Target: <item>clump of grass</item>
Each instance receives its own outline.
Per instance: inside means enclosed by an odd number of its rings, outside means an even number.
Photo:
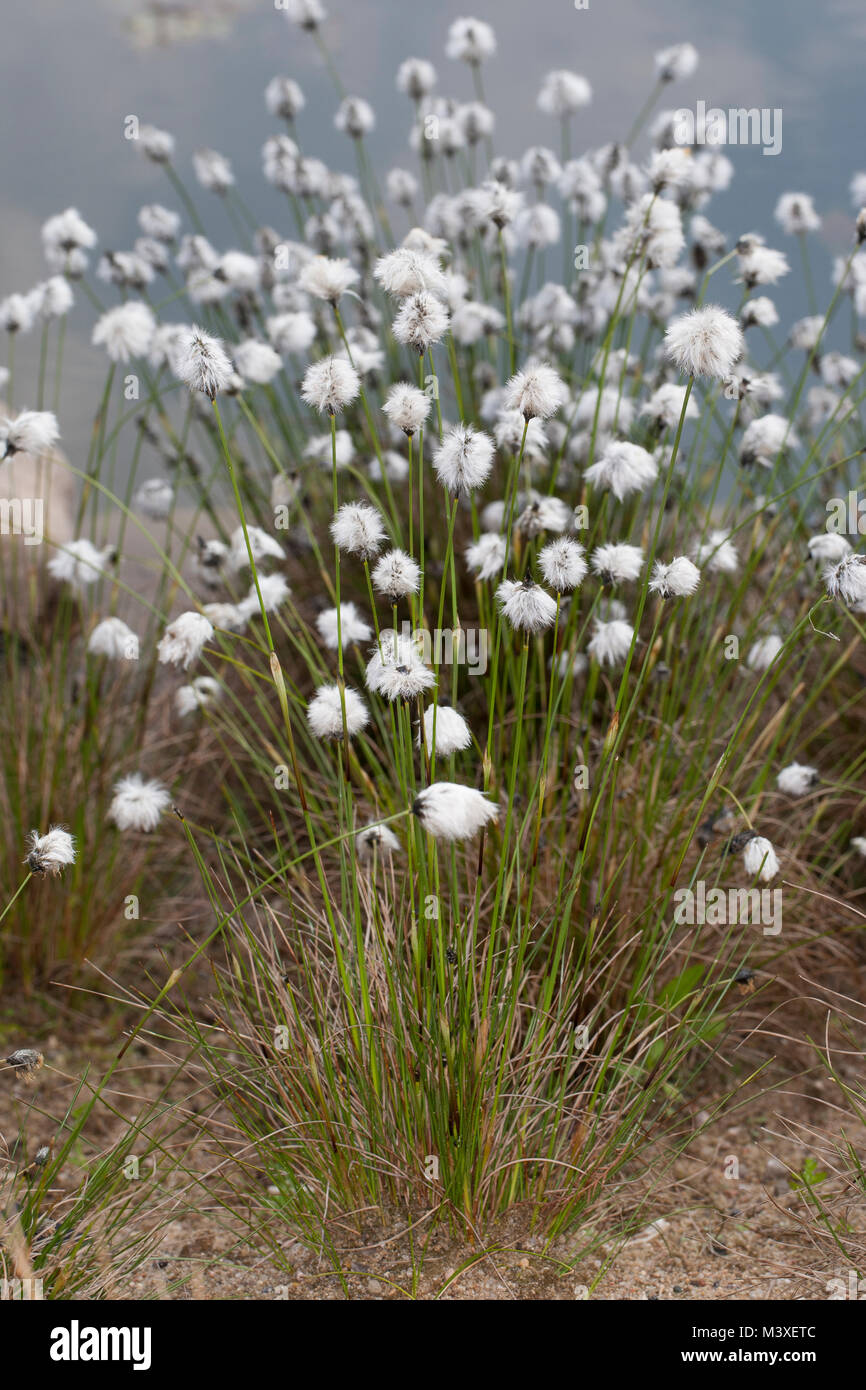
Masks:
[[[154,1254],[164,1227],[185,1204],[181,1179],[187,1149],[178,1133],[184,1123],[167,1099],[178,1073],[169,1066],[165,1083],[150,1099],[142,1093],[136,1115],[129,1119],[128,1093],[119,1087],[118,1056],[99,1080],[93,1080],[89,1067],[78,1077],[62,1077],[60,1089],[66,1091],[61,1114],[46,1109],[35,1076],[20,1083],[22,1067],[0,1066],[0,1086],[19,1086],[14,1106],[18,1133],[5,1132],[0,1149],[0,1274],[10,1297],[92,1300],[125,1296],[129,1279]],[[54,1071],[49,1057],[45,1069]]]
[[[182,851],[209,904],[191,960],[219,941],[212,1017],[164,988],[154,1006],[195,1046],[197,1074],[222,1101],[236,1129],[225,1150],[278,1191],[274,1204],[311,1245],[335,1249],[329,1223],[363,1207],[434,1211],[478,1236],[515,1206],[548,1235],[591,1224],[609,1195],[648,1173],[652,1142],[687,1143],[686,1102],[731,1040],[755,1046],[755,1017],[817,951],[831,968],[850,955],[855,922],[815,922],[814,905],[861,878],[864,757],[859,729],[866,585],[849,541],[828,557],[827,502],[853,488],[862,448],[862,349],[826,350],[862,259],[860,223],[832,294],[783,344],[756,334],[754,290],[768,274],[766,249],[744,237],[733,252],[696,214],[721,172],[713,154],[654,151],[638,166],[621,146],[562,171],[551,151],[528,151],[518,172],[418,134],[426,223],[397,248],[365,149],[364,110],[340,108],[358,155],[359,180],[328,180],[286,139],[269,141],[264,162],[299,239],[282,242],[251,213],[217,157],[197,164],[200,183],[222,195],[240,243],[227,256],[189,239],[165,295],[195,323],[156,325],[153,287],[110,308],[95,293],[96,337],[111,359],[84,477],[79,529],[105,541],[115,518],[121,577],[87,590],[87,622],[135,594],[122,577],[134,537],[152,547],[138,695],[128,701],[88,665],[75,733],[83,783],[63,786],[71,695],[59,681],[42,811],[69,821],[83,849],[68,882],[67,942],[81,955],[109,921],[89,908],[121,848],[100,817],[109,771],[147,747],[146,772],[173,786],[177,815],[161,825],[147,869],[164,881]],[[190,726],[151,740],[158,666],[183,659],[210,683]],[[175,166],[172,142],[151,129],[141,139],[199,233],[204,223]],[[678,912],[683,893],[742,892],[751,912],[689,921]],[[164,474],[163,538],[141,520],[135,484],[147,458]],[[563,221],[592,252],[593,275],[574,276],[568,242],[562,283],[548,280]],[[119,366],[134,358],[142,392],[134,408],[119,403]],[[180,607],[203,641],[156,644]],[[369,544],[343,523],[345,503],[373,507]],[[443,748],[446,700],[462,715],[466,736]],[[116,260],[102,269],[125,297],[133,269]],[[483,637],[483,663],[460,658],[468,633]],[[783,914],[764,920],[762,892],[782,894]],[[483,446],[466,484],[467,430]],[[136,869],[126,861],[117,892],[136,893]],[[23,778],[18,776],[14,828],[24,830]],[[732,1092],[751,1078],[752,1057],[729,1079]],[[764,988],[753,998],[734,987],[755,974]],[[67,649],[53,637],[45,662],[66,662]],[[212,798],[201,797],[208,761],[215,769]],[[275,1243],[265,1211],[258,1238]]]

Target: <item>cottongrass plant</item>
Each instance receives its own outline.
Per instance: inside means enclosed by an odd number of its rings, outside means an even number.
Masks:
[[[57,617],[36,634],[44,662],[80,660],[82,780],[64,780],[58,757],[71,696],[58,697],[38,755],[53,771],[40,802],[20,772],[6,858],[23,858],[27,821],[65,818],[79,850],[71,873],[38,888],[76,918],[103,900],[106,842],[120,893],[157,892],[180,850],[208,903],[188,935],[216,972],[212,1010],[162,990],[158,1013],[195,1048],[194,1076],[221,1100],[235,1128],[204,1136],[267,1187],[254,1234],[279,1258],[276,1212],[339,1265],[340,1222],[363,1208],[448,1219],[476,1240],[515,1206],[550,1237],[579,1226],[590,1249],[624,1179],[665,1171],[650,1137],[672,1158],[693,1134],[688,1103],[708,1071],[735,1092],[763,1062],[754,1051],[756,1001],[733,988],[738,971],[759,965],[775,993],[793,998],[798,954],[822,940],[832,966],[844,959],[855,919],[816,920],[813,891],[835,901],[863,885],[864,754],[859,729],[866,588],[859,536],[829,539],[825,502],[854,488],[862,452],[864,217],[822,300],[785,338],[769,291],[790,265],[756,233],[730,241],[706,214],[734,172],[725,154],[701,149],[682,159],[654,102],[698,61],[688,43],[656,55],[656,87],[631,131],[574,155],[589,84],[578,73],[549,73],[538,100],[560,150],[498,151],[482,83],[497,46],[491,26],[468,18],[450,27],[448,100],[432,63],[412,58],[400,67],[413,165],[378,180],[367,152],[374,112],[339,86],[337,125],[352,140],[359,174],[337,173],[313,156],[295,80],[275,77],[265,97],[276,124],[262,152],[264,177],[286,200],[279,231],[260,223],[247,204],[248,173],[202,155],[193,168],[206,197],[216,190],[237,227],[238,246],[215,247],[168,132],[140,132],[154,180],[141,221],[152,244],[102,262],[96,289],[86,275],[96,236],[73,208],[45,225],[47,268],[91,299],[108,378],[96,415],[74,538],[49,561],[61,590]],[[785,930],[764,936],[757,921],[678,921],[676,893],[700,883],[726,889],[782,888]],[[129,702],[133,739],[115,746],[109,684],[145,672]],[[317,0],[296,0],[287,15],[327,57],[326,14]],[[815,209],[798,193],[776,215],[808,256]],[[28,311],[11,295],[5,310],[10,375]],[[151,547],[148,585],[124,579],[133,543]],[[622,1233],[643,1218],[647,1197],[619,1205]],[[141,377],[140,401],[122,400],[127,363]],[[574,270],[573,242],[590,247],[589,268]],[[131,836],[143,882],[114,834]],[[91,945],[69,928],[79,959]],[[154,739],[154,701],[167,711]]]

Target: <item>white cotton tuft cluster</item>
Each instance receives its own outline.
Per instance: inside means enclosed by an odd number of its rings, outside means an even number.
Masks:
[[[372,628],[360,615],[356,606],[352,601],[340,604],[339,615],[336,608],[324,610],[316,617],[316,627],[323,642],[328,649],[336,651],[341,643],[344,650],[350,645],[365,642],[372,636]]]
[[[811,766],[793,762],[778,773],[776,781],[778,789],[785,794],[794,797],[801,797],[817,783],[819,776],[817,769]]]
[[[355,555],[365,561],[377,554],[386,536],[384,522],[378,510],[365,503],[348,503],[340,507],[330,525],[331,536],[337,548],[346,553]]]
[[[665,346],[668,356],[683,373],[698,377],[722,378],[729,375],[734,364],[742,354],[744,346],[742,331],[734,318],[718,306],[708,306],[691,311],[675,319],[668,327],[665,337]]]
[[[484,532],[477,541],[468,546],[465,553],[467,566],[480,582],[494,578],[501,578],[507,555],[507,544],[505,538],[492,532]]]
[[[425,746],[430,756],[448,757],[469,747],[472,741],[472,735],[468,724],[462,715],[451,706],[443,703],[438,705],[430,705],[425,709],[423,737],[419,726],[416,742],[419,747]]]
[[[493,464],[494,444],[487,434],[463,423],[444,433],[442,442],[434,455],[433,464],[438,479],[449,492],[469,494],[481,488],[487,480]]]
[[[755,835],[747,841],[743,851],[743,861],[746,872],[751,878],[759,878],[763,881],[769,882],[779,874],[779,862],[772,844],[768,839]]]
[[[603,666],[618,666],[626,660],[634,639],[634,629],[623,619],[615,618],[608,621],[595,619],[593,633],[587,647],[587,652]]]
[[[404,551],[395,548],[382,557],[373,570],[372,581],[375,589],[389,598],[393,604],[400,598],[417,593],[420,585],[421,570],[416,561]]]
[[[170,664],[188,669],[199,656],[205,646],[214,635],[214,629],[210,621],[202,614],[190,610],[179,615],[166,629],[157,649],[159,661],[164,664]]]
[[[194,392],[201,392],[213,401],[229,384],[233,375],[232,363],[224,350],[222,342],[195,325],[178,335],[173,355],[173,366],[176,376]]]
[[[555,601],[543,588],[528,579],[522,582],[504,581],[499,585],[496,594],[497,601],[504,616],[512,627],[527,633],[538,633],[553,624],[557,615],[557,606]]]
[[[648,588],[650,592],[658,593],[661,598],[689,596],[695,592],[700,582],[700,571],[686,556],[677,556],[669,563],[655,562]]]
[[[612,584],[636,581],[641,573],[644,562],[644,554],[642,548],[624,543],[606,543],[597,547],[593,553],[590,561],[593,571],[605,582]]]
[[[846,556],[836,564],[828,567],[823,574],[828,594],[832,598],[840,600],[847,605],[852,607],[866,602],[866,557],[855,553]]]
[[[321,414],[334,415],[355,400],[360,390],[360,379],[356,371],[347,360],[334,356],[329,356],[311,365],[305,374],[301,390],[302,399]]]
[[[537,363],[515,374],[505,386],[504,405],[507,410],[518,411],[525,420],[550,418],[564,405],[568,397],[567,389],[559,374],[547,363]]]
[[[49,560],[47,568],[55,579],[70,586],[75,593],[81,594],[103,576],[107,566],[115,560],[116,553],[112,545],[99,550],[88,538],[81,538],[64,544]]]
[[[560,593],[569,592],[579,587],[586,575],[588,570],[583,548],[578,542],[563,538],[548,543],[540,552],[538,558],[539,567],[546,582],[553,591]]]
[[[626,441],[616,441],[608,444],[597,461],[587,468],[584,476],[591,485],[610,492],[621,502],[634,493],[641,493],[654,483],[658,476],[658,466],[654,458],[642,446]]]
[[[346,733],[350,738],[363,729],[369,721],[369,713],[360,695],[351,687],[342,687],[337,684],[329,684],[319,688],[307,708],[307,719],[311,730],[318,739],[340,741]],[[344,725],[344,707],[345,711],[345,730]]]
[[[417,641],[391,629],[383,629],[378,644],[373,650],[366,669],[365,680],[368,689],[392,702],[412,699],[435,685],[435,675],[423,662]]]
[[[88,650],[91,654],[105,656],[113,660],[139,661],[140,652],[139,637],[118,617],[109,617],[99,622],[92,631],[88,640]]]
[[[75,838],[61,825],[52,825],[46,834],[41,835],[37,829],[30,832],[28,840],[28,854],[25,862],[30,871],[39,875],[58,876],[64,867],[72,864],[75,859]]]
[[[390,388],[382,409],[391,422],[406,435],[411,438],[422,428],[428,417],[431,407],[431,399],[424,391],[407,383],[398,383]]]
[[[491,822],[498,818],[499,807],[476,789],[449,782],[434,782],[417,796],[411,810],[425,830],[435,838],[450,841],[460,841],[471,839]]]
[[[154,779],[145,780],[140,773],[133,773],[118,780],[114,787],[114,794],[107,815],[122,831],[133,830],[149,833],[156,828],[162,814],[171,802],[170,794],[161,782]]]

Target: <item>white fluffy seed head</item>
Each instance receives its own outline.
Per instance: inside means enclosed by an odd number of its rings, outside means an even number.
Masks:
[[[677,556],[669,563],[655,562],[648,588],[650,592],[658,593],[661,598],[689,596],[695,592],[700,582],[700,571],[686,556]]]
[[[769,882],[779,873],[779,862],[771,842],[763,837],[756,835],[748,840],[743,850],[743,861],[746,872],[752,878],[759,877],[762,881]]]
[[[444,299],[447,291],[447,281],[437,260],[432,256],[403,246],[380,258],[374,266],[373,275],[376,280],[388,294],[401,299],[417,293],[427,291]]]
[[[314,297],[334,304],[359,281],[359,274],[348,260],[340,258],[333,259],[323,256],[319,256],[307,262],[300,274],[298,283],[301,290]]]
[[[708,568],[711,572],[732,574],[737,572],[739,565],[739,557],[735,546],[729,538],[729,533],[723,530],[712,530],[705,541],[696,545],[694,559],[699,566]]]
[[[668,356],[680,370],[690,375],[717,378],[726,377],[743,352],[744,342],[742,332],[737,322],[723,309],[713,305],[693,310],[677,318],[669,325],[665,337],[665,347]]]
[[[784,794],[795,797],[802,796],[814,786],[818,780],[819,775],[817,769],[809,765],[804,765],[793,762],[778,773],[776,781],[778,789]]]
[[[811,195],[800,193],[785,193],[778,199],[774,216],[787,234],[800,234],[820,230],[822,220],[815,210]]]
[[[631,494],[642,492],[654,483],[658,475],[658,466],[654,458],[641,446],[625,441],[613,441],[606,446],[600,458],[585,471],[585,479],[592,485],[610,491],[620,502]]]
[[[825,532],[811,537],[807,543],[810,558],[821,563],[835,565],[851,552],[850,542],[841,534],[833,532]]]
[[[666,83],[687,78],[693,74],[698,64],[698,52],[691,43],[683,42],[655,53],[655,68],[659,80]]]
[[[202,614],[192,611],[188,611],[181,614],[168,626],[158,646],[158,658],[161,663],[181,666],[186,670],[197,659],[206,644],[213,636],[214,630],[210,621]]]
[[[109,617],[98,623],[91,632],[88,642],[88,651],[94,655],[102,655],[114,660],[138,661],[140,654],[139,637],[118,617]]]
[[[435,682],[433,675],[424,664],[419,647],[419,641],[415,636],[386,628],[381,631],[377,645],[373,647],[364,678],[369,690],[391,699],[401,698],[401,683],[406,684],[405,678],[409,677],[417,686],[419,691],[431,687]]]
[[[449,782],[434,782],[420,793],[413,804],[412,811],[425,830],[435,838],[451,841],[459,841],[471,839],[488,824],[498,818],[499,807],[476,789]]]
[[[304,108],[305,100],[302,90],[296,82],[284,76],[275,76],[267,85],[264,93],[265,103],[270,113],[290,122]]]
[[[326,17],[326,12],[320,0],[283,0],[282,7],[288,20],[306,31],[313,32],[323,23]]]
[[[0,424],[0,458],[12,456],[17,453],[28,453],[35,458],[49,453],[59,439],[59,429],[54,413],[43,411],[24,411],[12,418],[4,418]]]
[[[557,603],[547,592],[529,579],[522,582],[502,581],[496,592],[497,601],[504,616],[513,628],[529,633],[536,633],[550,626],[557,618]]]
[[[519,411],[525,420],[534,419],[547,419],[558,411],[567,400],[568,393],[564,383],[556,371],[546,363],[537,363],[519,372],[510,379],[505,388],[504,405],[507,410]]]
[[[237,606],[245,622],[259,615],[263,607],[266,613],[275,611],[287,600],[291,592],[290,587],[283,574],[275,573],[268,575],[258,575],[258,589],[255,584],[251,585],[247,595]]]
[[[277,352],[291,354],[306,352],[315,340],[316,332],[316,325],[310,314],[302,311],[290,311],[267,318],[266,329],[269,337]]]
[[[170,804],[171,799],[169,793],[162,783],[154,779],[145,780],[140,773],[133,773],[118,780],[114,787],[114,795],[108,811],[108,817],[123,831],[132,830],[150,832],[156,828],[163,812]]]
[[[396,548],[382,557],[374,568],[372,578],[375,589],[389,598],[392,603],[401,597],[417,593],[420,585],[420,568],[413,558],[403,551]]]
[[[410,438],[422,428],[428,417],[431,406],[431,399],[425,392],[408,383],[398,383],[390,388],[382,409],[394,425]]]
[[[317,738],[329,740],[341,740],[344,736],[343,706],[345,705],[345,730],[350,738],[364,728],[369,720],[369,713],[360,695],[351,687],[342,688],[337,684],[329,684],[319,688],[307,708],[307,719],[312,732]]]
[[[401,63],[397,73],[396,81],[397,89],[409,96],[412,100],[417,101],[431,92],[435,86],[437,81],[436,71],[432,63],[424,59],[410,58]]]
[[[223,348],[222,342],[195,325],[178,335],[173,354],[172,365],[176,375],[192,391],[200,391],[212,400],[228,386],[233,376],[232,363]]]
[[[81,594],[104,574],[107,565],[116,559],[116,551],[112,545],[99,550],[87,537],[65,543],[49,560],[47,568],[55,579],[70,586],[74,592]]]
[[[269,384],[281,369],[283,364],[279,354],[268,344],[255,339],[248,339],[234,347],[234,359],[238,372],[248,381],[258,384]]]
[[[643,568],[644,554],[641,548],[624,543],[606,543],[597,547],[591,558],[592,570],[604,581],[610,583],[623,583],[637,580]]]
[[[148,306],[138,301],[130,301],[107,311],[97,321],[92,331],[91,340],[94,346],[102,346],[111,360],[117,363],[125,363],[133,357],[144,357],[149,350],[156,327],[154,316]]]
[[[739,450],[739,458],[742,465],[748,466],[756,462],[764,466],[770,466],[781,452],[799,447],[799,437],[788,419],[783,416],[771,413],[751,421],[744,433]]]
[[[526,500],[526,505],[517,520],[517,528],[524,534],[531,537],[547,532],[560,534],[567,529],[574,513],[563,500],[552,495],[540,495],[531,493]]]
[[[759,244],[750,244],[738,257],[738,264],[741,274],[742,283],[748,288],[753,288],[758,285],[776,284],[778,280],[790,272],[790,265],[784,253],[772,248]]]
[[[413,347],[421,356],[431,346],[441,340],[449,326],[448,310],[435,295],[427,291],[422,291],[406,297],[393,323],[393,333],[397,341],[403,345]]]
[[[472,739],[470,728],[463,716],[449,704],[429,705],[424,714],[424,741],[431,758],[434,754],[438,756],[447,757],[470,746]],[[419,727],[416,741],[419,747],[422,746],[422,735]]]
[[[677,426],[682,411],[687,387],[674,383],[665,383],[659,387],[642,407],[640,414],[647,417],[660,429],[671,429]],[[696,418],[698,414],[697,404],[690,399],[686,407],[685,419]]]
[[[433,460],[435,472],[440,482],[452,494],[474,492],[483,486],[491,471],[494,452],[493,442],[485,432],[475,430],[472,426],[460,424],[446,432]]]
[[[483,21],[472,18],[459,18],[450,25],[446,47],[446,56],[455,60],[463,60],[476,67],[493,55],[496,49],[496,41],[494,32],[491,26]]]
[[[348,361],[331,355],[309,366],[304,377],[301,390],[302,399],[320,413],[334,415],[355,400],[360,390],[360,380],[357,373]]]
[[[227,158],[217,151],[210,149],[203,149],[193,153],[192,159],[195,176],[202,187],[210,191],[223,194],[236,183],[230,163]]]
[[[145,515],[157,520],[164,520],[170,513],[174,497],[174,490],[172,485],[167,479],[158,477],[145,480],[136,491],[132,500],[135,508]]]
[[[58,876],[63,868],[73,863],[75,858],[75,844],[73,836],[62,826],[54,824],[44,836],[36,830],[31,831],[28,838],[28,854],[25,862],[31,872],[41,875]]]
[[[782,638],[777,634],[769,634],[754,642],[747,653],[746,664],[753,671],[760,672],[768,669],[778,656],[784,644]]]
[[[831,598],[838,599],[851,607],[866,602],[866,557],[853,553],[846,556],[836,564],[825,568],[824,577],[827,591]]]
[[[349,503],[340,507],[332,521],[330,528],[333,541],[340,551],[355,555],[362,559],[368,559],[377,554],[386,536],[384,524],[380,513],[374,507],[361,503]]]
[[[347,96],[341,103],[334,117],[335,128],[355,139],[360,139],[375,127],[375,114],[371,106],[362,98]]]
[[[479,581],[483,581],[500,577],[506,561],[507,547],[505,538],[493,532],[485,532],[474,542],[467,547],[465,554],[468,568],[474,573]]]
[[[546,75],[539,93],[537,101],[538,107],[545,113],[560,117],[568,116],[590,103],[592,96],[591,86],[585,78],[568,70],[553,70]]]
[[[227,632],[240,632],[246,627],[248,619],[237,604],[218,602],[204,605],[203,610],[204,614],[212,624],[214,628]]]
[[[243,526],[239,526],[231,535],[228,555],[226,559],[227,568],[234,574],[250,566],[250,552],[257,567],[268,557],[276,559],[285,559],[285,554],[279,542],[260,527],[248,525],[245,534]]]
[[[175,141],[171,133],[146,123],[139,128],[138,138],[142,150],[146,157],[156,163],[161,164],[169,163],[174,155]]]
[[[559,593],[572,591],[580,585],[587,573],[587,566],[582,545],[572,540],[563,538],[548,543],[540,552],[538,558],[539,567],[546,582],[550,588]]]
[[[183,718],[190,714],[203,709],[220,698],[223,689],[215,678],[206,676],[201,676],[196,678],[189,684],[179,687],[175,695],[175,707],[179,716]]]
[[[361,617],[356,606],[352,601],[340,605],[338,623],[338,611],[335,607],[325,610],[316,617],[316,626],[322,640],[327,648],[336,651],[341,641],[344,649],[350,645],[365,642],[372,636],[372,629]]]
[[[615,618],[609,621],[595,620],[593,634],[587,646],[588,653],[598,661],[600,665],[615,666],[624,662],[631,648],[634,635],[634,629],[623,619]]]
[[[363,862],[373,858],[374,854],[380,855],[385,854],[390,855],[401,850],[400,842],[389,826],[379,822],[373,822],[359,831],[355,838],[356,849],[359,857]]]

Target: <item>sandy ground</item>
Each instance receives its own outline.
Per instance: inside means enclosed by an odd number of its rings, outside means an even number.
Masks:
[[[322,1256],[299,1245],[290,1230],[275,1233],[284,1254],[279,1266],[247,1245],[241,1225],[201,1197],[161,1231],[151,1259],[112,1290],[111,1297],[223,1300],[445,1299],[450,1300],[787,1300],[828,1298],[827,1281],[849,1275],[829,1236],[817,1231],[789,1178],[808,1158],[830,1153],[828,1131],[837,1124],[822,1081],[786,1086],[781,1078],[775,1091],[745,1104],[731,1120],[707,1124],[649,1197],[639,1231],[623,1244],[605,1242],[603,1230],[591,1255],[586,1255],[587,1231],[561,1236],[548,1247],[519,1211],[488,1237],[484,1247],[465,1243],[441,1224],[430,1233],[430,1219],[420,1212],[410,1238],[406,1218],[336,1230],[342,1280]],[[42,1045],[48,1061],[34,1088],[0,1077],[0,1157],[13,1146],[23,1119],[30,1147],[51,1137],[51,1117],[69,1102],[73,1078],[83,1064],[109,1056],[105,1038],[70,1043],[50,1034]],[[134,1114],[136,1091],[152,1088],[154,1075],[136,1059],[128,1074],[118,1076],[118,1091]],[[90,1135],[97,1145],[110,1139],[118,1124],[108,1115],[94,1116]],[[859,1206],[844,1212],[851,1229],[866,1232],[866,1194]],[[707,1117],[696,1108],[694,1121],[699,1128]],[[423,1263],[416,1255],[426,1241]],[[207,1154],[197,1159],[205,1172]]]

